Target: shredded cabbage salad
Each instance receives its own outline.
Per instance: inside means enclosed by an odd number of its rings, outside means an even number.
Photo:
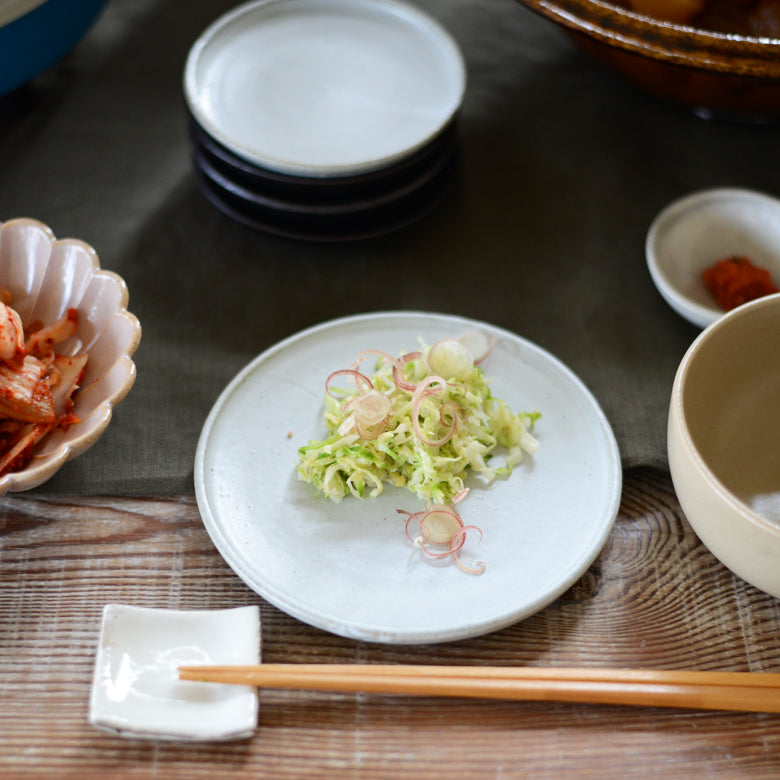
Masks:
[[[329,435],[299,448],[297,466],[299,478],[315,486],[325,497],[337,502],[350,495],[360,498],[380,496],[385,484],[406,488],[432,505],[451,505],[461,500],[467,490],[465,482],[470,475],[478,475],[487,484],[509,475],[526,454],[534,454],[540,445],[532,433],[539,412],[514,413],[505,402],[493,396],[481,365],[494,346],[480,333],[469,333],[457,338],[444,338],[419,350],[395,356],[375,349],[361,352],[351,367],[333,372],[325,383],[325,421]],[[370,361],[375,365],[369,374],[361,367]]]

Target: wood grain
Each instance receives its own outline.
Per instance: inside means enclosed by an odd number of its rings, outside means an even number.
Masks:
[[[680,511],[668,475],[647,469],[626,473],[620,516],[601,555],[576,585],[548,608],[524,621],[484,637],[439,645],[387,647],[337,637],[298,622],[264,602],[241,583],[218,555],[202,525],[193,496],[147,499],[46,499],[14,495],[0,501],[0,776],[207,778],[218,777],[319,778],[477,778],[780,777],[780,715],[572,704],[552,704],[297,691],[262,691],[259,727],[254,738],[241,743],[182,745],[126,740],[99,732],[86,723],[89,691],[102,607],[109,602],[158,607],[212,609],[260,603],[263,625],[263,658],[269,662],[461,664],[494,664],[756,671],[780,671],[778,602],[735,577],[701,546]]]

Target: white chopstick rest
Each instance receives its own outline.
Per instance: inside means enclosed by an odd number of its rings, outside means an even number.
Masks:
[[[125,737],[172,741],[225,741],[250,737],[256,729],[258,710],[257,690],[252,687],[199,686],[179,679],[177,670],[182,664],[199,663],[257,664],[260,660],[261,635],[259,610],[257,606],[220,610],[168,610],[110,604],[105,606],[90,699],[89,720],[92,725]]]

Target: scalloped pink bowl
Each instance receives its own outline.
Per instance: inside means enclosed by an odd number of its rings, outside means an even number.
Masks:
[[[71,355],[89,353],[89,358],[81,387],[74,397],[75,410],[81,421],[65,431],[57,430],[42,439],[26,469],[6,474],[0,478],[0,494],[31,489],[40,485],[52,476],[67,462],[89,449],[108,427],[115,406],[128,394],[136,379],[136,368],[132,358],[141,340],[141,326],[136,317],[127,310],[128,292],[124,279],[112,272],[101,270],[96,250],[82,241],[74,239],[57,240],[49,227],[35,219],[19,218],[0,223],[0,285],[12,292],[12,305],[19,313],[25,325],[35,321],[48,323],[62,316],[68,308],[75,307],[79,313],[78,332],[59,350]]]

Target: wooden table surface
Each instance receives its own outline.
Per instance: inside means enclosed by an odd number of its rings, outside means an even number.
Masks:
[[[498,664],[780,671],[780,612],[777,601],[736,578],[701,545],[683,517],[667,474],[641,469],[626,473],[620,514],[604,550],[583,578],[564,596],[533,617],[488,636],[440,645],[388,647],[339,638],[301,623],[263,602],[234,575],[210,542],[192,495],[150,499],[51,499],[19,494],[0,499],[0,777],[150,777],[355,778],[766,777],[780,777],[780,715],[594,705],[529,703],[294,691],[262,691],[258,730],[252,739],[237,743],[181,745],[122,739],[94,729],[87,721],[88,700],[102,609],[106,603],[186,609],[214,609],[261,603],[264,661],[374,663]]]

